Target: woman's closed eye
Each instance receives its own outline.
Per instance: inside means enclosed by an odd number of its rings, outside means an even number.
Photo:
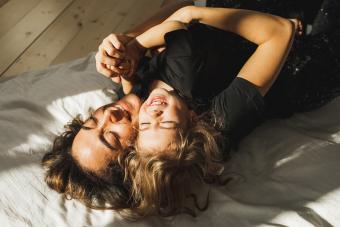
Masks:
[[[122,146],[119,139],[120,138],[118,134],[116,132],[110,131],[105,131],[104,134],[100,133],[99,136],[99,138],[104,145],[112,150],[116,150],[120,148]],[[81,127],[82,129],[87,130],[91,130],[96,128],[97,127],[98,119],[95,117],[91,115]]]
[[[111,147],[111,149],[117,149],[122,146],[119,139],[120,138],[118,134],[116,132],[110,131],[108,131],[104,133],[104,137],[107,142]]]

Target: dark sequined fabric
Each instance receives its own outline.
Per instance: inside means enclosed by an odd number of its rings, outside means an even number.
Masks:
[[[338,0],[320,0],[308,1],[307,7],[305,1],[282,0],[208,0],[207,5],[213,7],[225,7],[249,9],[275,14],[288,18],[298,18],[302,20],[305,26],[307,23],[312,25],[312,32],[308,35],[304,35],[295,39],[292,49],[282,70],[277,80],[270,91],[265,98],[269,108],[269,116],[276,116],[286,117],[297,111],[308,111],[320,107],[340,95],[340,8]],[[243,43],[243,50],[251,48],[248,43]],[[232,52],[242,55],[242,50],[239,49]],[[231,46],[228,48],[235,48]]]

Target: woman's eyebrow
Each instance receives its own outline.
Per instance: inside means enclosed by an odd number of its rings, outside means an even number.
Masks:
[[[112,150],[116,151],[117,149],[117,148],[112,146],[105,138],[103,134],[100,134],[98,138],[99,138],[99,139],[103,144],[103,145]],[[98,119],[95,116],[91,115],[84,123],[84,124],[88,122],[89,120],[93,120],[96,124],[98,123]],[[80,127],[85,130],[89,130],[94,129],[83,125]],[[120,147],[121,145],[118,138],[116,134],[114,134],[114,136],[117,144],[118,142],[119,144]]]
[[[93,120],[97,125],[98,121],[98,120],[95,116],[91,115],[87,120],[85,123],[90,120]]]
[[[88,121],[92,120],[97,124],[98,123],[98,119],[92,115],[82,124],[84,125],[81,125],[81,129],[88,130],[94,129],[93,128],[85,126],[84,123],[85,125]]]
[[[112,150],[116,151],[117,149],[117,148],[112,146],[105,138],[103,134],[100,134],[98,138],[99,138],[99,139],[102,143],[105,146],[111,150]],[[85,130],[91,130],[94,129],[83,125],[82,125],[81,128]],[[115,140],[119,142],[119,146],[121,146],[119,141],[116,135],[113,136],[115,136]]]

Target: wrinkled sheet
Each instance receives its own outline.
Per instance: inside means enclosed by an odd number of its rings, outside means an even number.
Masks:
[[[54,136],[63,132],[63,126],[80,112],[86,117],[90,107],[95,108],[117,99],[116,88],[111,81],[95,72],[94,54],[86,58],[60,65],[54,66],[42,71],[31,72],[0,82],[0,226],[128,226],[171,226],[175,227],[208,226],[340,226],[340,98],[315,111],[296,115],[288,119],[272,120],[265,123],[254,131],[244,140],[230,162],[226,164],[225,175],[233,178],[231,182],[223,186],[204,188],[205,192],[210,189],[210,205],[207,211],[199,213],[196,218],[185,215],[179,215],[173,218],[162,218],[154,217],[131,223],[123,220],[114,211],[98,211],[92,210],[73,200],[65,200],[58,194],[47,187],[43,181],[43,171],[40,165],[41,156],[50,149]]]

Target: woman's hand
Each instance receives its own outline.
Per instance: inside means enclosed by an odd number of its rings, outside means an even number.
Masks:
[[[96,57],[96,65],[97,71],[105,76],[112,78],[113,81],[117,83],[121,82],[120,75],[126,74],[130,71],[130,67],[128,63],[125,59],[126,54],[125,51],[125,45],[134,38],[126,35],[118,34],[111,34],[106,37],[100,45],[97,52]]]

